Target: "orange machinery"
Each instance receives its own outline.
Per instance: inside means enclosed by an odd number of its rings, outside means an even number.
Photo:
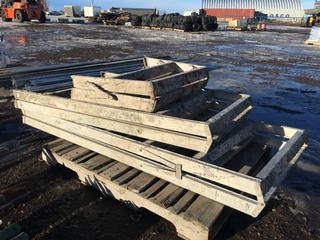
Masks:
[[[1,3],[1,16],[3,21],[7,21],[8,22],[13,20],[14,19],[18,22],[23,23],[21,22],[35,20],[39,20],[40,23],[44,23],[46,20],[46,16],[43,10],[43,6],[39,0],[2,0]]]

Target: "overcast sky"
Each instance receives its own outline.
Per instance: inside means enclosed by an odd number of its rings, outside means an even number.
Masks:
[[[116,7],[137,7],[156,8],[162,11],[165,10],[168,12],[182,12],[187,9],[197,9],[201,8],[202,0],[95,0],[93,5],[100,6],[104,9],[107,9],[113,6]],[[78,5],[83,6],[92,4],[90,0],[48,0],[51,10],[59,10],[63,9],[63,5]],[[313,6],[314,0],[303,0],[305,8],[312,8]]]

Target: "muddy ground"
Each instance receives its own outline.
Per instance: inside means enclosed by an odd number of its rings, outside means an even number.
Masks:
[[[37,65],[86,61],[105,58],[112,59],[131,56],[154,55],[168,55],[174,58],[208,66],[210,73],[210,87],[228,89],[251,94],[253,98],[254,108],[251,118],[274,124],[285,125],[306,129],[308,133],[310,146],[279,189],[259,218],[254,219],[235,212],[219,234],[218,239],[320,239],[320,125],[320,48],[303,45],[304,41],[308,38],[309,30],[297,27],[274,26],[266,32],[234,32],[188,33],[167,32],[92,25],[23,24],[1,23],[0,29],[5,35],[7,50],[11,56],[12,63],[16,65]],[[80,184],[75,174],[62,167],[51,168],[38,160],[38,156],[34,156],[19,164],[0,172],[0,185],[2,190],[11,185],[9,196],[17,201],[0,213],[0,229],[14,222],[19,222],[27,233],[35,239],[178,239],[173,225],[147,211],[135,212],[127,208],[117,201],[107,197],[102,197],[98,191]],[[6,140],[2,137],[1,142]]]

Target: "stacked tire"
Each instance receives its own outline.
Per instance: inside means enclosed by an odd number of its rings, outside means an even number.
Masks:
[[[131,21],[131,25],[137,27],[137,26],[141,26],[142,24],[142,20],[141,16],[133,16]]]
[[[217,18],[213,16],[209,16],[203,15],[205,16],[201,16],[201,20],[202,30],[205,31],[213,31],[217,30],[218,26],[217,22]]]
[[[183,16],[177,13],[160,15],[147,15],[140,17],[134,16],[131,22],[132,26],[154,27],[157,28],[168,28],[172,29],[173,28],[186,31],[188,32],[193,31],[213,31],[217,30],[218,26],[216,17],[203,15]]]
[[[152,21],[155,16],[156,18],[156,15],[144,15],[143,17],[142,15],[142,20],[141,25],[145,27],[151,27]]]
[[[151,21],[150,27],[161,27],[161,24],[163,20],[163,16],[153,16],[152,20]]]

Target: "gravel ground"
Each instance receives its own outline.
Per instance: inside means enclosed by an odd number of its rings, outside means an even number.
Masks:
[[[217,239],[320,239],[320,161],[319,157],[320,151],[320,48],[303,45],[304,41],[308,38],[309,30],[297,27],[274,26],[266,32],[234,32],[186,33],[155,31],[96,25],[30,24],[1,23],[0,29],[5,35],[6,45],[14,65],[37,65],[85,61],[107,58],[112,59],[131,56],[154,55],[169,55],[176,59],[206,65],[210,71],[209,87],[228,89],[251,94],[253,98],[254,108],[251,118],[265,121],[274,124],[289,125],[307,130],[309,137],[309,148],[291,172],[261,215],[256,220],[235,212],[221,231]],[[0,181],[1,189],[11,186],[9,194],[12,199],[27,192],[24,197],[0,214],[0,228],[14,222],[19,222],[28,233],[35,239],[178,239],[174,228],[171,224],[147,211],[137,213],[125,207],[120,203],[110,198],[103,197],[95,190],[81,185],[74,174],[63,168],[49,168],[35,156],[15,166],[0,172]]]

